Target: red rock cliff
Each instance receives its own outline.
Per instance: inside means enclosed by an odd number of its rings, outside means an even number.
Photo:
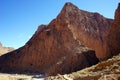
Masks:
[[[67,4],[66,4],[61,12],[58,16],[56,20],[57,20],[58,24],[62,25],[59,27],[61,28],[65,26],[69,26],[67,27],[71,30],[74,37],[78,42],[79,40],[79,44],[84,45],[96,51],[96,53],[97,57],[101,60],[103,60],[109,57],[111,55],[108,53],[106,53],[106,46],[107,48],[106,41],[106,37],[108,34],[109,27],[112,22],[112,20],[110,19],[108,19],[97,13],[93,13],[81,10],[80,10],[75,6],[70,6],[73,4],[69,3]]]
[[[108,38],[108,42],[107,40],[108,44],[108,49],[109,47],[108,53],[111,53],[112,56],[117,54],[120,53],[120,2],[118,6],[118,7],[115,12],[115,18],[110,28]]]
[[[97,54],[98,59],[104,59],[110,56],[108,55],[110,54],[106,54],[106,51],[105,46],[106,48],[105,38],[107,35],[109,27],[112,21],[111,19],[104,18],[104,17],[97,13],[93,13],[81,10],[80,11],[77,7],[70,3],[66,3],[59,15],[58,15],[56,19],[52,20],[49,25],[41,25],[30,40],[22,47],[14,51],[0,57],[0,71],[37,71],[41,73],[53,74],[62,73],[60,74],[67,73],[78,70],[97,63],[99,61],[96,57]],[[88,48],[84,47],[86,46],[90,48]],[[95,51],[96,53],[96,55],[95,56]]]

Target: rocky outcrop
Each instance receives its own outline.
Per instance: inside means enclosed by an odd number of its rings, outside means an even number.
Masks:
[[[115,12],[115,18],[110,28],[110,29],[107,41],[108,42],[108,46],[109,50],[108,48],[108,53],[111,53],[112,56],[117,54],[120,53],[120,2],[117,9]]]
[[[56,64],[52,65],[48,70],[47,68],[47,75],[52,75],[50,74],[55,75],[59,73],[60,74],[71,73],[71,72],[83,69],[83,68],[91,66],[95,64],[99,61],[95,56],[95,51],[91,50],[89,50],[89,49],[85,47],[81,47],[81,48],[76,49],[74,54],[72,53],[71,55],[71,53],[59,59],[59,60]]]
[[[107,51],[106,49],[107,45],[106,44],[106,37],[108,34],[109,27],[112,22],[112,20],[111,19],[107,19],[105,18],[101,15],[97,13],[93,13],[81,10],[80,10],[75,6],[70,3],[67,3],[64,7],[60,14],[58,15],[57,20],[58,24],[61,24],[60,28],[64,28],[64,26],[68,26],[68,27],[71,31],[73,34],[74,38],[78,41],[79,41],[79,44],[84,45],[96,51],[96,56],[101,60],[103,60],[111,56],[110,55],[110,54],[105,52]]]
[[[68,74],[62,75],[58,74],[57,76],[50,76],[44,80],[120,80],[120,54],[116,55],[118,56],[115,56],[112,58],[105,61],[103,61],[99,63],[98,64],[88,68],[86,68],[82,70]]]
[[[1,58],[0,56],[0,70],[4,72],[5,71],[9,72],[10,71],[27,71],[38,72],[50,75],[53,75],[59,73],[59,72],[63,74],[64,73],[68,73],[72,71],[76,71],[85,67],[92,66],[90,65],[98,63],[98,59],[97,59],[94,51],[89,49],[87,49],[83,46],[79,45],[78,41],[74,39],[72,34],[70,30],[67,27],[57,30],[54,24],[54,21],[47,26],[48,27],[44,26],[44,27],[40,29],[40,31],[35,33],[33,37],[26,43],[26,45],[12,52],[2,56]],[[62,65],[58,62],[62,62],[65,66],[60,67]],[[89,57],[88,59],[85,57]],[[63,70],[64,68],[67,70]],[[70,65],[73,64],[72,66]],[[59,70],[60,68],[61,70]],[[78,62],[80,63],[77,63]],[[69,68],[66,68],[67,67]]]
[[[78,70],[97,63],[98,61],[97,57],[96,59],[96,54],[99,59],[104,59],[109,57],[110,55],[106,53],[106,45],[105,38],[107,35],[109,27],[112,21],[111,19],[108,19],[97,13],[93,13],[81,10],[80,11],[77,7],[70,3],[66,3],[59,15],[58,15],[56,19],[52,20],[48,25],[41,25],[29,41],[22,47],[14,51],[0,57],[0,71],[29,71],[38,72],[46,74],[55,74],[60,73],[62,74],[67,73]],[[90,49],[86,49],[86,47],[92,48]]]
[[[0,56],[4,54],[14,50],[14,48],[10,47],[5,47],[1,44],[3,43],[0,43]]]

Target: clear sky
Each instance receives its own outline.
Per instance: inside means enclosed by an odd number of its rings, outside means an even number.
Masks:
[[[63,6],[66,2],[71,2],[77,6],[80,8],[78,9],[86,10],[92,12],[98,12],[104,16],[110,18],[114,18],[114,12],[117,7],[118,4],[120,0],[0,0],[0,41],[4,46],[15,47],[13,48],[18,48],[22,46],[27,42],[37,29],[37,27],[41,24],[47,24],[58,15],[61,10]]]

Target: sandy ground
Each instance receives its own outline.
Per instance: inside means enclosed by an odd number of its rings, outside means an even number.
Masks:
[[[0,80],[44,80],[45,76],[41,75],[30,75],[16,74],[10,74],[0,73]]]

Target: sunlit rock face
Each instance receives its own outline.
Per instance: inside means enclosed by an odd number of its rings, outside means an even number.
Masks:
[[[30,40],[22,47],[14,51],[0,57],[0,71],[27,71],[38,72],[43,73],[49,75],[54,75],[58,73],[64,74],[79,70],[84,68],[95,64],[100,60],[97,59],[103,60],[109,57],[110,56],[109,52],[107,55],[106,50],[106,39],[105,39],[108,34],[109,27],[113,20],[109,19],[108,19],[97,13],[93,13],[81,10],[79,10],[76,6],[71,3],[66,3],[59,15],[54,19],[47,25],[43,25],[39,26],[37,30]]]
[[[75,6],[70,3],[67,3],[63,8],[63,9],[60,14],[59,14],[57,18],[57,22],[61,25],[59,28],[64,28],[65,26],[69,26],[68,27],[71,31],[74,37],[78,42],[79,40],[79,44],[84,45],[96,51],[96,56],[101,60],[103,60],[111,56],[110,55],[109,53],[106,53],[106,47],[107,49],[106,40],[106,36],[108,35],[108,31],[111,24],[113,20],[109,19],[108,19],[104,17],[98,13],[93,13],[81,10],[80,10]]]
[[[118,6],[118,7],[115,12],[115,18],[111,26],[110,27],[108,38],[107,41],[108,39],[107,43],[108,41],[108,48],[109,46],[108,53],[111,53],[112,56],[117,54],[120,53],[120,2]]]

